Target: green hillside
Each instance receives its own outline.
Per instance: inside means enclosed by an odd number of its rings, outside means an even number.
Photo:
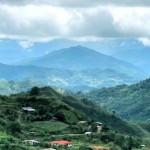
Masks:
[[[44,95],[59,99],[62,102],[66,104],[77,111],[79,113],[83,112],[88,119],[96,121],[99,121],[107,125],[114,130],[124,133],[129,133],[135,135],[137,134],[141,135],[143,134],[140,130],[139,128],[135,128],[135,126],[128,123],[115,116],[115,115],[106,111],[101,107],[96,105],[90,101],[86,99],[82,98],[84,99],[75,98],[71,96],[62,96],[62,95],[58,93],[50,87],[43,87],[45,88],[41,88],[39,94],[40,96],[44,96]],[[83,121],[83,118],[79,118],[82,119]]]
[[[4,95],[8,94],[17,93],[20,91],[26,91],[33,87],[34,86],[44,86],[48,85],[55,86],[67,89],[78,90],[89,90],[97,88],[106,87],[110,87],[122,84],[131,84],[136,83],[142,79],[146,77],[145,76],[141,77],[141,78],[133,76],[123,72],[112,70],[114,69],[99,69],[97,68],[78,71],[52,68],[45,68],[34,66],[17,66],[0,64],[0,94],[4,94]]]
[[[144,81],[130,86],[126,85],[117,86],[112,88],[103,88],[98,90],[92,91],[88,93],[84,94],[82,93],[78,93],[79,96],[88,98],[89,99],[92,101],[96,102],[97,104],[101,105],[105,108],[110,111],[114,111],[116,114],[116,115],[121,117],[122,118],[131,120],[149,122],[150,115],[149,110],[150,112],[150,79],[148,79]]]
[[[124,138],[122,140],[128,147],[128,143],[131,139],[131,135],[134,142],[134,147],[138,147],[142,142],[142,138],[146,137],[148,138],[149,134],[145,126],[141,127],[135,124],[131,124],[124,121],[118,118],[114,114],[110,114],[100,107],[96,105],[85,99],[78,99],[71,96],[64,96],[58,93],[50,87],[45,87],[41,88],[35,87],[26,93],[21,93],[15,94],[8,96],[0,96],[0,148],[2,147],[3,150],[8,149],[15,149],[26,150],[24,144],[19,144],[23,141],[29,139],[34,139],[40,141],[41,145],[39,146],[39,150],[42,147],[50,147],[46,144],[51,140],[70,139],[75,143],[74,149],[77,149],[81,146],[86,145],[98,145],[100,144],[106,147],[120,146],[122,145],[118,137]],[[95,122],[103,122],[103,132],[97,134]],[[92,131],[92,136],[85,138],[84,133],[87,131]],[[31,107],[34,111],[23,111],[23,107]],[[85,121],[88,122],[84,125],[78,124],[79,121]],[[112,146],[107,140],[107,139],[114,144]],[[34,147],[29,147],[26,149],[34,149]]]

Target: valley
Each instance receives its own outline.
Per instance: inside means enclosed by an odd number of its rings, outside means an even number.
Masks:
[[[135,83],[148,77],[148,74],[133,65],[103,54],[91,49],[84,47],[80,46],[73,47],[57,50],[59,51],[52,52],[43,56],[26,61],[18,63],[18,65],[12,65],[0,64],[0,93],[8,95],[9,94],[16,93],[20,91],[26,91],[34,86],[43,86],[47,85],[62,88],[67,90],[71,90],[80,91],[78,90],[87,91],[104,87],[112,87],[118,85],[125,84],[129,85]]]

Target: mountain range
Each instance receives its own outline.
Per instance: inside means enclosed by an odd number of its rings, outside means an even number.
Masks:
[[[140,82],[136,84],[130,85],[121,85],[114,87],[108,88],[104,88],[91,91],[88,93],[84,94],[80,92],[76,95],[86,98],[87,98],[92,101],[95,102],[100,105],[107,109],[108,111],[112,111],[116,113],[115,114],[125,119],[137,121],[149,122],[150,115],[149,110],[150,112],[150,99],[149,101],[150,93],[150,79],[146,79],[146,80]]]
[[[89,90],[102,87],[108,87],[125,83],[127,84],[131,84],[139,81],[139,79],[127,75],[127,74],[123,73],[119,73],[113,70],[109,69],[102,70],[98,69],[92,69],[79,71],[75,71],[60,69],[45,68],[34,66],[12,66],[8,65],[0,64],[0,93],[3,94],[8,94],[15,93],[21,91],[26,91],[30,88],[35,85],[40,86],[49,85],[62,88],[76,90]]]
[[[68,89],[77,90],[89,90],[102,87],[109,87],[122,84],[130,84],[135,83],[147,77],[142,71],[133,65],[117,59],[113,57],[106,55],[85,47],[79,46],[73,47],[67,48],[52,52],[41,57],[33,58],[35,59],[30,59],[26,61],[20,62],[18,66],[10,65],[0,64],[0,78],[2,81],[5,80],[5,82],[1,82],[0,86],[3,92],[4,87],[6,87],[3,83],[7,83],[7,89],[13,89],[13,92],[18,91],[19,86],[17,83],[12,86],[9,83],[9,81],[21,82],[30,81],[37,84],[38,86],[47,85],[55,86]],[[33,84],[29,84],[29,88],[32,85]],[[15,88],[13,87],[17,87],[17,90]]]
[[[141,46],[138,50],[138,54],[136,51],[137,50],[125,50],[119,51],[114,53],[113,56],[117,58],[128,62],[137,66],[141,69],[145,71],[146,72],[150,73],[150,60],[149,62],[150,54],[150,49],[148,48],[143,50]]]
[[[109,55],[114,57],[132,64],[133,64],[148,73],[150,72],[149,64],[150,66],[149,59],[150,54],[149,51],[149,46],[145,45],[139,40],[131,38],[129,39],[111,39],[95,41],[88,42],[84,41],[76,42],[78,41],[64,40],[60,39],[42,43],[33,43],[28,41],[8,40],[0,40],[0,62],[6,64],[14,64],[20,61],[42,56],[43,55],[51,52],[57,50],[68,47],[73,47],[77,45],[81,45],[95,50],[104,54]]]
[[[52,68],[65,69],[81,71],[82,70],[92,69],[96,69],[97,68],[102,70],[106,69],[110,69],[114,70],[118,72],[125,73],[129,75],[142,75],[141,70],[131,64],[125,62],[117,59],[113,57],[106,55],[103,54],[91,49],[81,46],[77,46],[73,47],[67,48],[52,52],[41,57],[36,58],[28,61],[22,64],[27,65],[33,65],[43,67]]]

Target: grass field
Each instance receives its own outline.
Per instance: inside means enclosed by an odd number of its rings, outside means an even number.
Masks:
[[[39,122],[30,123],[30,124],[33,128],[38,129],[41,131],[54,132],[62,131],[63,130],[67,128],[68,127],[70,126],[66,124],[61,122],[55,121],[37,121]]]

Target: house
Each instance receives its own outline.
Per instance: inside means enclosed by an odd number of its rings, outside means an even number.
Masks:
[[[25,140],[21,143],[28,145],[37,146],[39,145],[39,142],[35,140]]]
[[[68,146],[68,147],[72,146],[72,142],[65,140],[62,140],[58,141],[54,141],[50,142],[51,145],[62,146]]]
[[[99,125],[97,127],[97,132],[101,132],[102,131],[102,127],[103,126]]]
[[[57,121],[59,119],[57,117],[53,116],[51,119],[51,121]]]
[[[35,136],[37,133],[35,132],[29,132],[29,135]]]
[[[144,148],[146,146],[143,144],[139,146],[141,147],[139,148]]]
[[[24,111],[30,112],[34,112],[36,110],[31,107],[22,107],[21,109]]]
[[[91,135],[92,132],[86,132],[83,134],[87,135]]]
[[[78,124],[86,124],[88,122],[86,121],[79,121]]]
[[[99,122],[96,122],[94,123],[100,126],[102,126],[103,123]]]

